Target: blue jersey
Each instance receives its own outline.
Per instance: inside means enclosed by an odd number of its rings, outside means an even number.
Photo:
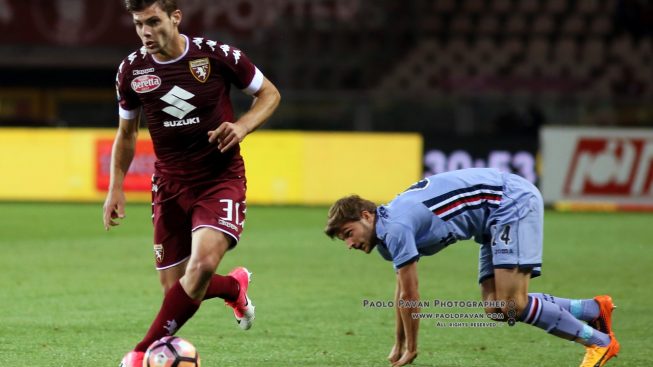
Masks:
[[[428,177],[414,184],[389,203],[378,207],[376,213],[376,236],[380,240],[376,248],[386,260],[392,261],[396,270],[422,256],[433,255],[454,242],[473,238],[480,243],[490,242],[491,235],[492,215],[499,207],[504,197],[504,187],[507,174],[494,169],[472,168],[443,173]]]

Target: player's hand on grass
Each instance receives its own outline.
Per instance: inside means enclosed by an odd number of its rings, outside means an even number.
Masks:
[[[219,150],[223,153],[243,141],[243,140],[248,133],[247,129],[242,125],[230,122],[222,122],[217,129],[208,132],[209,142],[213,143],[217,142]]]
[[[123,219],[125,216],[125,196],[123,191],[110,191],[105,201],[103,208],[103,218],[104,228],[108,231],[110,227],[119,225],[119,222],[115,219]]]
[[[417,352],[415,351],[404,351],[404,352],[399,360],[393,363],[392,364],[393,367],[398,367],[407,365],[412,363],[417,356]]]
[[[404,343],[398,342],[396,342],[393,346],[391,351],[387,358],[389,362],[393,364],[398,361],[401,357],[403,353],[404,347]]]

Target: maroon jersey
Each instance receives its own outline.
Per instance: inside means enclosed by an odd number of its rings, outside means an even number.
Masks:
[[[262,74],[241,51],[228,45],[197,37],[190,40],[187,36],[182,35],[186,40],[186,48],[182,55],[173,60],[161,62],[146,52],[144,47],[132,53],[120,64],[116,79],[120,117],[133,120],[138,114],[138,109],[142,106],[156,153],[155,174],[175,180],[185,182],[209,179],[224,179],[244,176],[244,165],[239,145],[222,154],[216,144],[209,144],[207,132],[216,129],[223,121],[234,122],[234,115],[229,93],[232,84],[246,93],[253,94],[259,90],[264,79]]]

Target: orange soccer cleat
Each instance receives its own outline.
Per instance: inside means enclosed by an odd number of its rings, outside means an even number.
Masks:
[[[586,347],[586,353],[584,358],[581,363],[580,367],[601,367],[605,365],[610,358],[617,356],[620,349],[620,345],[613,334],[610,334],[610,344],[604,347],[595,345],[590,346]]]
[[[612,321],[611,316],[615,306],[612,299],[609,295],[601,295],[593,298],[598,303],[600,312],[599,316],[594,320],[588,323],[589,326],[606,334],[612,334]]]

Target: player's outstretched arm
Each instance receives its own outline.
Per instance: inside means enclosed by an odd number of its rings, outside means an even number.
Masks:
[[[280,102],[280,94],[274,84],[265,77],[263,83],[259,91],[254,95],[254,99],[250,109],[235,122],[222,122],[217,129],[208,132],[209,142],[213,143],[217,142],[219,151],[224,152],[243,141],[245,137],[259,127],[273,114]]]
[[[399,302],[400,295],[401,289],[401,284],[398,276],[397,281],[394,300],[395,310],[395,342],[388,357],[389,363],[394,363],[398,361],[401,357],[405,349],[405,337],[403,324],[401,316],[400,310],[397,306]]]
[[[396,305],[400,313],[404,331],[405,339],[405,349],[400,359],[392,364],[393,367],[403,366],[412,363],[417,356],[417,341],[419,325],[419,318],[412,315],[417,314],[421,311],[418,305],[419,301],[417,266],[417,261],[413,262],[400,268],[397,274],[398,280],[401,286],[399,301]]]
[[[139,118],[131,119],[126,119],[120,118],[119,122],[119,126],[112,149],[110,172],[110,181],[107,196],[103,208],[103,222],[106,231],[111,227],[120,224],[115,220],[125,218],[125,197],[123,189],[123,182],[134,156],[135,148],[138,132],[138,126]]]

